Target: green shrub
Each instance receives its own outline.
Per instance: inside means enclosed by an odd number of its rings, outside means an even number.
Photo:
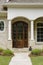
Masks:
[[[0,48],[0,52],[3,52],[3,50],[4,49]]]
[[[43,54],[43,49],[41,51]]]
[[[10,50],[8,49],[3,51],[3,55],[9,55],[7,56],[13,55],[13,52]]]
[[[34,49],[34,51],[33,49],[31,53],[34,55],[40,55],[41,51],[40,49]]]

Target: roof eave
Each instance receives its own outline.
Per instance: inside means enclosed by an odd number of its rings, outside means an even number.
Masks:
[[[17,2],[13,3],[9,2],[8,3],[4,3],[3,6],[12,7],[43,7],[43,3],[15,3]]]

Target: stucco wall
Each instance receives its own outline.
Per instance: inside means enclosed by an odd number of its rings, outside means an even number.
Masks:
[[[11,43],[12,45],[11,41],[8,41],[8,21],[5,19],[0,19],[0,21],[3,21],[4,23],[4,30],[2,32],[0,29],[0,47],[5,48],[3,49],[10,48],[11,48]]]
[[[39,17],[43,16],[43,8],[8,8],[8,19],[12,19],[19,16],[23,16],[31,20],[33,20]]]

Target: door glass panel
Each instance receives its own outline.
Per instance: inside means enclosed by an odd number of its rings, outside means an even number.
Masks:
[[[24,25],[24,28],[28,28],[28,24],[26,22]]]
[[[12,28],[13,32],[13,39],[16,40],[16,24],[11,25],[13,26],[13,30]]]
[[[28,36],[26,32],[24,35],[24,39],[27,39],[27,35]]]
[[[23,39],[27,39],[28,33],[27,35],[28,31],[27,33],[28,29],[28,24],[26,23],[20,22],[16,22],[18,23],[13,24],[13,35],[15,36],[13,36],[15,40],[17,38],[19,40]]]
[[[18,22],[17,27],[18,32],[23,32],[23,23],[19,23]]]
[[[20,23],[17,24],[17,39],[19,39],[19,40],[23,39],[23,23],[18,22]]]
[[[23,32],[23,28],[21,27],[20,26],[17,30],[19,31],[17,32]]]
[[[13,27],[14,32],[16,32],[16,24],[14,24]]]
[[[13,37],[14,37],[15,40],[16,38],[16,34],[15,32]]]
[[[27,32],[28,34],[27,30],[28,32],[28,24],[24,24],[24,39],[27,39],[28,35]]]
[[[23,40],[23,33],[18,33],[17,39],[21,40],[22,38]]]

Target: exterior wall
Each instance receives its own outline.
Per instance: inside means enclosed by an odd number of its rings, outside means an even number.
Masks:
[[[12,20],[15,19],[16,17],[25,17],[26,19],[28,19],[27,23],[28,22],[28,48],[29,46],[32,46],[32,48],[41,48],[41,49],[43,48],[43,44],[40,45],[40,44],[36,44],[36,38],[34,37],[34,40],[31,40],[31,20],[34,20],[37,19],[38,17],[42,17],[43,16],[43,9],[42,8],[37,8],[36,10],[35,8],[8,8],[8,13],[7,14],[8,14],[8,18],[7,18],[8,20],[5,19],[2,19],[2,20],[4,20],[4,31],[0,31],[0,47],[7,49],[6,48],[12,49],[12,40],[8,40],[8,23],[10,19],[12,24],[13,21]],[[36,31],[36,26],[34,26],[34,31]],[[34,35],[36,35],[36,32],[34,32]],[[26,20],[24,20],[26,22]],[[36,24],[36,21],[35,24]],[[0,19],[1,20],[1,19]],[[15,21],[15,20],[14,20]],[[30,20],[30,21],[29,20]],[[2,41],[3,41],[3,42]]]
[[[10,45],[12,44],[11,41],[8,41],[8,21],[5,19],[0,19],[0,21],[4,21],[4,30],[2,31],[0,31],[0,47],[6,49],[6,48],[10,48],[10,50],[12,46]]]
[[[34,20],[38,18],[39,17],[43,16],[43,8],[8,8],[8,19],[12,19],[11,20],[16,17],[21,16],[25,17],[31,20]]]
[[[36,40],[34,36],[34,40],[31,40],[31,37],[29,35],[31,35],[31,20],[34,20],[38,18],[43,16],[43,9],[42,8],[8,8],[8,20],[12,20],[14,18],[22,16],[21,17],[24,17],[27,18],[28,20],[30,20],[30,28],[29,28],[30,30],[28,31],[29,33],[28,35],[29,37],[28,37],[28,44],[29,44],[29,46],[32,46],[33,50],[34,48],[39,48],[39,49],[43,47],[43,45],[40,45],[40,44],[36,44]],[[36,35],[36,32],[34,32],[34,35]],[[36,29],[34,28],[34,31],[36,31]],[[35,22],[36,25],[36,22]],[[33,22],[34,22],[34,21]],[[36,26],[35,27],[36,27]]]
[[[23,3],[43,3],[43,0],[39,1],[41,0],[11,0],[11,2]]]
[[[3,11],[3,5],[1,5],[7,2],[7,0],[0,0],[0,11]]]

